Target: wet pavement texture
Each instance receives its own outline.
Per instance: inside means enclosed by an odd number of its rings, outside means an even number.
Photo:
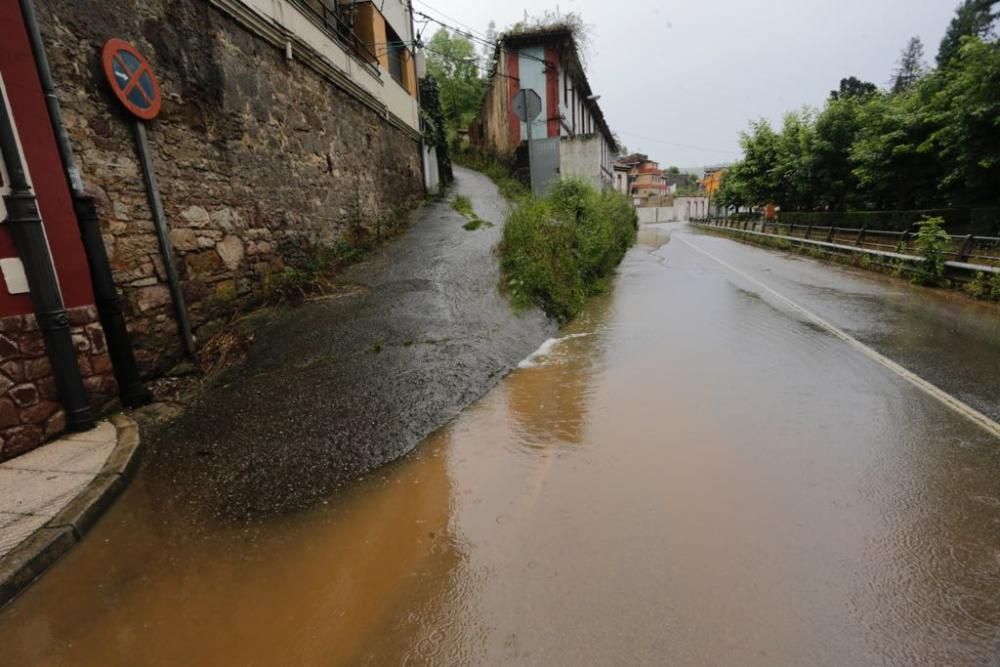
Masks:
[[[346,481],[402,455],[491,387],[555,328],[539,311],[514,314],[507,300],[498,293],[499,263],[493,250],[500,236],[507,204],[491,181],[478,173],[458,167],[452,193],[468,196],[478,215],[496,226],[464,231],[466,220],[445,201],[418,210],[407,231],[367,260],[339,275],[336,295],[283,313],[257,334],[247,362],[223,375],[186,415],[168,428],[150,434],[150,461],[145,472],[166,498],[234,518],[305,507]]]
[[[142,473],[85,541],[0,615],[4,662],[21,665],[339,664],[710,665],[991,665],[1000,651],[1000,441],[713,259],[728,263],[987,412],[995,415],[1000,351],[995,308],[912,287],[902,282],[694,233],[682,224],[643,228],[610,293],[591,301],[583,315],[539,348],[488,393],[405,457],[298,511],[234,521],[175,502],[154,476]],[[934,341],[961,340],[956,354],[927,352]]]

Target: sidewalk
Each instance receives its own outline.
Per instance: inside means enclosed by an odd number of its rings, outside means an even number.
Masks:
[[[133,469],[139,444],[138,430],[134,420],[124,415],[116,415],[87,432],[71,434],[25,454],[0,464],[0,606],[12,598],[76,543],[123,489]]]

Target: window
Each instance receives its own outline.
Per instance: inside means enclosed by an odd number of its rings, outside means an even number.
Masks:
[[[406,49],[403,43],[399,37],[392,29],[387,26],[386,31],[387,42],[386,49],[390,74],[396,82],[405,87],[405,83],[403,77],[403,57]]]

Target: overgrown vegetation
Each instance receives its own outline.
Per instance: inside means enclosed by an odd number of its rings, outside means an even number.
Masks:
[[[993,274],[988,277],[983,272],[978,272],[973,280],[966,284],[963,288],[966,293],[976,298],[988,300],[1000,301],[1000,274]]]
[[[782,211],[843,210],[895,210],[996,205],[1000,200],[1000,46],[995,38],[996,2],[988,0],[964,0],[940,47],[935,70],[924,64],[920,40],[911,40],[901,57],[889,91],[880,90],[873,84],[851,77],[843,79],[821,110],[805,109],[787,114],[779,131],[763,119],[752,123],[741,139],[745,157],[731,167],[716,201],[727,207],[778,205]]]
[[[531,195],[526,185],[512,175],[510,167],[485,154],[473,149],[469,149],[455,154],[455,162],[461,165],[480,172],[488,176],[497,186],[501,194],[510,201],[515,201]]]
[[[328,245],[315,245],[307,252],[305,261],[295,266],[286,266],[282,270],[268,274],[265,278],[263,294],[265,302],[275,303],[298,302],[313,295],[326,293],[333,286],[332,275],[340,268],[360,260],[372,250],[373,244],[369,241],[352,243],[342,239]]]
[[[506,286],[516,307],[538,306],[551,316],[565,322],[579,313],[588,297],[604,291],[611,275],[636,237],[637,217],[628,199],[617,193],[599,192],[583,181],[570,179],[558,182],[546,198],[522,198],[514,204],[507,220],[500,249],[502,269]]]
[[[442,28],[433,35],[426,47],[428,72],[438,83],[445,127],[451,140],[456,130],[467,128],[478,112],[486,89],[486,79],[480,75],[481,66],[480,58],[472,41],[461,34]]]
[[[435,147],[441,190],[454,180],[452,166],[449,152],[446,122],[439,95],[439,86],[436,78],[429,73],[421,82],[421,114],[428,143]]]
[[[914,283],[927,286],[942,286],[946,284],[945,271],[945,252],[949,245],[949,237],[943,228],[943,218],[930,218],[918,224],[918,230],[914,242],[915,248],[923,260],[918,266],[913,278]]]

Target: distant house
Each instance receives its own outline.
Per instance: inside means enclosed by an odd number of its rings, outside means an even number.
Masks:
[[[727,171],[727,167],[710,167],[705,169],[705,174],[700,183],[700,190],[708,197],[712,197],[717,193],[721,186],[724,178]]]
[[[580,57],[573,30],[565,27],[554,27],[507,34],[501,37],[496,48],[487,92],[479,115],[470,128],[470,141],[476,146],[514,164],[521,170],[527,170],[528,156],[527,144],[528,126],[514,111],[515,99],[521,89],[534,90],[541,99],[541,112],[531,125],[532,138],[537,141],[535,182],[543,186],[560,175],[581,177],[599,188],[612,189],[614,178],[612,164],[616,149],[616,142],[587,79]]]
[[[643,207],[652,206],[656,207],[669,205],[667,184],[657,162],[650,160],[646,154],[637,153],[619,159],[616,164],[628,169],[629,177],[629,186],[628,193],[633,199],[637,206]]]

